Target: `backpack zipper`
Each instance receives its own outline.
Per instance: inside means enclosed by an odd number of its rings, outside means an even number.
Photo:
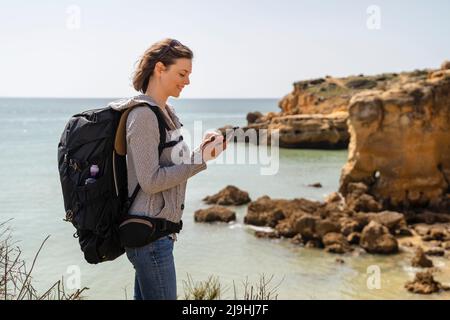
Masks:
[[[114,182],[117,198],[119,195],[117,181],[116,173],[115,156],[115,150],[113,150],[112,160],[113,168],[113,172]]]

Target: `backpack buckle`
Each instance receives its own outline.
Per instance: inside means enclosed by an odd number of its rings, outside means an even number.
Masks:
[[[81,169],[78,163],[78,162],[73,159],[69,159],[69,167],[71,167],[76,171],[81,171]]]
[[[62,220],[68,222],[72,222],[73,220],[73,211],[69,209],[69,210],[66,211],[66,215],[64,219]]]

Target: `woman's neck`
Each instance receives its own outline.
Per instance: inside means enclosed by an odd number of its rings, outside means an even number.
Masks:
[[[157,103],[160,108],[165,109],[166,104],[168,99],[168,95],[165,94],[161,88],[160,84],[155,80],[157,79],[151,79],[149,83],[146,91],[145,94],[146,95],[150,97]]]

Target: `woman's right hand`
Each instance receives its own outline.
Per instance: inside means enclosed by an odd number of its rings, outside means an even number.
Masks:
[[[218,157],[223,151],[226,147],[226,145],[224,142],[224,137],[221,135],[216,133],[213,133],[205,135],[204,139],[200,147],[202,151],[202,155],[204,162],[209,161],[214,159]]]

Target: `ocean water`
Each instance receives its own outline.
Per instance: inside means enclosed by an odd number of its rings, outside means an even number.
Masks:
[[[207,170],[189,180],[183,219],[184,227],[174,248],[179,298],[183,298],[184,284],[189,274],[194,281],[206,280],[210,276],[217,276],[224,289],[223,298],[233,298],[233,282],[241,296],[244,280],[256,285],[262,275],[273,278],[268,288],[275,288],[279,299],[380,299],[421,298],[448,299],[450,295],[442,294],[425,297],[410,294],[403,287],[405,282],[413,277],[415,270],[409,266],[410,251],[392,256],[362,255],[337,256],[321,250],[302,248],[284,240],[257,239],[252,228],[243,224],[247,206],[236,207],[237,221],[233,223],[203,224],[193,222],[194,210],[207,207],[201,199],[231,184],[249,192],[253,201],[264,194],[274,198],[303,198],[321,200],[328,194],[338,189],[340,172],[346,161],[347,151],[295,150],[280,149],[276,174],[262,176],[261,171],[264,165],[256,163],[236,164],[210,163]],[[45,99],[1,98],[0,106],[0,222],[10,219],[13,236],[29,266],[46,235],[51,235],[39,256],[33,274],[37,288],[43,290],[61,278],[70,279],[74,269],[80,271],[81,287],[90,287],[86,294],[86,299],[131,299],[133,294],[134,270],[124,255],[114,261],[91,266],[84,261],[77,240],[73,238],[74,228],[63,220],[64,210],[57,166],[57,146],[63,129],[70,116],[84,110],[101,107],[113,99]],[[194,136],[194,126],[201,124],[203,130],[217,128],[227,124],[246,125],[245,115],[250,111],[278,111],[277,99],[179,99],[172,102],[186,130]],[[239,143],[229,147],[239,154],[256,152],[258,147]],[[374,268],[380,271],[380,286],[371,286]],[[449,273],[442,273],[436,276],[441,282],[450,282]],[[312,188],[307,185],[319,181],[323,188]],[[448,267],[446,260],[436,259],[439,266]],[[338,256],[346,262],[341,264],[335,261]]]

